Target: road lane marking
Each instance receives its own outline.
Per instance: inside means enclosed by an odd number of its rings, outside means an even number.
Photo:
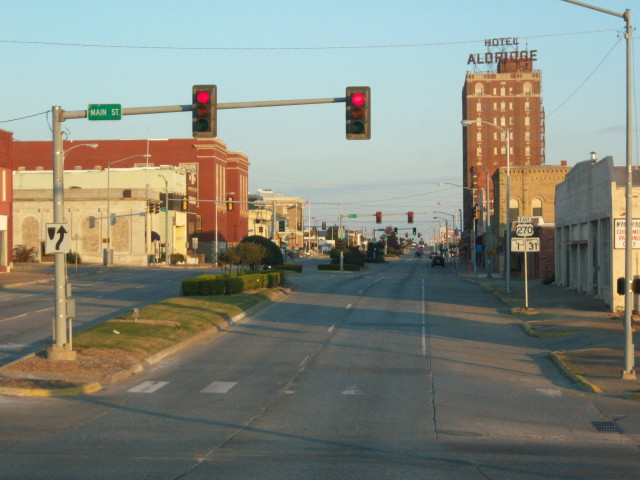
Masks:
[[[346,309],[350,309],[352,305],[351,303],[347,305],[346,308]]]
[[[6,322],[20,318],[27,316],[27,314],[25,313],[12,317],[6,318],[7,319],[0,320],[0,323],[2,323]]]
[[[215,381],[199,392],[202,393],[225,394],[238,384],[238,382],[233,382]]]
[[[145,381],[140,384],[128,390],[128,392],[135,393],[153,393],[166,385],[171,382],[161,381]]]
[[[357,386],[350,386],[346,388],[346,389],[342,391],[342,395],[362,395],[362,392],[355,387]]]
[[[311,356],[307,355],[304,360],[300,363],[300,367],[303,367],[309,359],[310,357]]]
[[[425,280],[426,279],[422,278],[422,313],[421,317],[422,327],[422,354],[425,358],[427,354],[426,335],[426,321],[425,286]]]
[[[54,310],[54,307],[48,307],[50,308],[46,308],[34,311],[37,313],[45,312],[47,311]]]
[[[335,324],[333,325],[328,329],[328,333],[332,333],[333,332],[335,328]]]
[[[555,397],[559,397],[563,396],[561,390],[557,389],[550,389],[536,388],[536,391],[540,392],[540,393],[548,396],[553,398]]]

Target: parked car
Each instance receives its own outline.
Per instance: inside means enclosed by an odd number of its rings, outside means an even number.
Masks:
[[[437,255],[432,258],[432,262],[431,264],[432,268],[439,266],[443,268],[445,267],[445,261],[443,256],[442,256]]]

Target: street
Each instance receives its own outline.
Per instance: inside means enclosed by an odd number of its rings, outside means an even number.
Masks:
[[[72,292],[72,296],[76,298],[78,318],[73,321],[75,330],[84,328],[97,322],[107,320],[131,309],[155,302],[167,297],[180,295],[180,280],[204,273],[204,270],[191,268],[122,268],[83,266],[76,271],[72,265],[68,267]],[[47,281],[4,289],[0,289],[0,366],[32,352],[40,350],[52,343],[52,320],[54,316],[53,265],[38,265],[37,270]]]
[[[59,398],[0,397],[0,478],[48,479],[98,478],[353,479],[449,479],[637,479],[639,434],[598,432],[591,423],[612,415],[623,404],[596,400],[594,395],[577,390],[550,361],[538,340],[524,334],[516,319],[494,295],[460,277],[452,268],[432,269],[427,260],[407,256],[381,265],[371,265],[363,273],[317,272],[317,260],[304,260],[304,273],[291,276],[296,288],[284,300],[239,323],[217,339],[171,357],[145,372],[90,396]],[[124,283],[111,289],[132,292],[130,297],[107,296],[114,302],[131,302],[138,294]],[[34,304],[41,294],[33,293],[26,301]],[[106,303],[91,297],[86,303]],[[3,332],[13,322],[0,323]]]

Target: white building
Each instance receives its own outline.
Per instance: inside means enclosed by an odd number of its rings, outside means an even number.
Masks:
[[[580,162],[566,174],[565,180],[557,185],[555,203],[556,244],[555,253],[555,269],[556,283],[586,294],[591,294],[603,299],[612,310],[624,309],[624,296],[616,294],[616,279],[625,276],[625,256],[626,178],[626,166],[615,167],[611,156],[596,162],[595,156],[593,160]],[[634,187],[633,205],[634,223],[640,222],[640,201],[638,187]],[[638,275],[640,262],[640,241],[635,240],[633,254],[634,277]],[[640,185],[640,171],[633,170],[633,185]],[[640,234],[640,229],[634,226],[634,237]]]
[[[83,263],[110,263],[122,265],[146,265],[160,258],[161,244],[168,245],[169,254],[178,253],[186,256],[187,250],[186,213],[181,210],[182,204],[181,200],[186,191],[186,172],[179,167],[163,166],[120,169],[68,170],[64,172],[64,221],[70,228],[71,251],[79,253]],[[52,171],[13,171],[13,244],[36,248],[42,260],[47,224],[53,222]],[[168,209],[164,208],[166,196],[169,200]]]

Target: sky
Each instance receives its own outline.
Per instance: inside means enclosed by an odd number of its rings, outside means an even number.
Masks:
[[[407,228],[406,212],[415,211],[415,226],[425,235],[434,224],[434,215],[448,217],[462,206],[462,188],[436,185],[440,182],[462,184],[462,91],[470,53],[485,53],[484,39],[517,37],[522,49],[537,50],[536,69],[542,72],[542,94],[546,117],[546,165],[558,165],[565,159],[570,166],[587,159],[594,150],[600,158],[611,154],[616,165],[625,165],[626,77],[624,19],[558,0],[139,0],[135,1],[49,0],[0,0],[0,53],[4,70],[0,78],[0,128],[13,132],[15,140],[51,140],[49,112],[54,104],[66,110],[85,110],[90,103],[120,103],[123,108],[190,104],[193,84],[216,84],[220,103],[274,100],[344,97],[346,85],[371,86],[372,139],[367,141],[346,141],[343,103],[227,110],[218,111],[218,136],[230,150],[246,152],[250,161],[249,190],[269,189],[309,201],[304,221],[336,223],[339,214],[359,216],[343,220],[350,228],[374,228],[374,212],[383,211],[383,224]],[[85,119],[66,120],[62,127],[70,140],[191,138],[190,113],[127,116],[115,122],[92,122]],[[620,13],[631,7],[633,20],[639,18],[635,0],[594,0],[587,2]],[[634,161],[637,165],[637,103],[633,103]],[[640,94],[638,80],[634,80],[635,95]]]

